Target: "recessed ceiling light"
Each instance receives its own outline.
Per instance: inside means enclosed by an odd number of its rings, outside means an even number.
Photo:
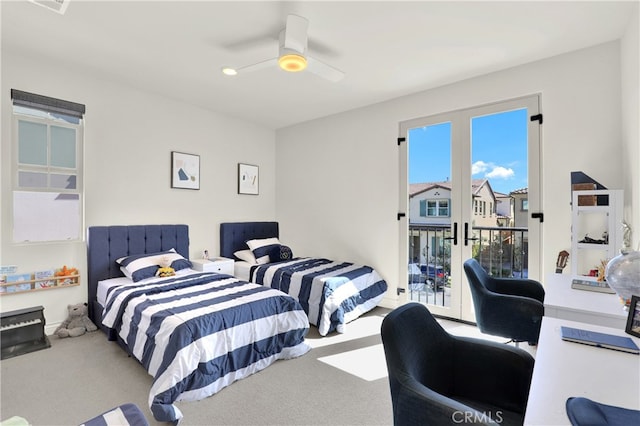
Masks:
[[[234,76],[238,74],[237,70],[233,68],[229,67],[223,67],[221,70],[223,74],[230,76]]]

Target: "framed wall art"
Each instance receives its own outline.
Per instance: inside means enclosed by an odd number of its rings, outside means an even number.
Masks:
[[[640,337],[640,296],[632,295],[631,301],[630,303],[625,332],[636,337]]]
[[[259,170],[258,166],[240,163],[238,165],[238,193],[242,194],[259,195]]]
[[[171,188],[191,189],[198,190],[200,189],[200,159],[199,155],[190,154],[172,151],[171,154]]]

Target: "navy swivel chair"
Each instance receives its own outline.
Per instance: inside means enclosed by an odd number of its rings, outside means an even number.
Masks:
[[[395,426],[416,426],[465,424],[522,425],[528,397],[534,363],[533,357],[527,352],[514,347],[480,339],[453,336],[447,333],[430,313],[426,306],[418,303],[409,303],[390,312],[382,321],[381,334],[388,371]]]
[[[525,341],[531,344],[537,344],[539,336],[542,318],[544,314],[544,302],[545,290],[539,282],[529,279],[505,278],[495,278],[489,275],[475,259],[470,259],[464,262],[464,270],[469,282],[475,311],[477,325],[480,331],[487,334],[508,338],[517,343]]]

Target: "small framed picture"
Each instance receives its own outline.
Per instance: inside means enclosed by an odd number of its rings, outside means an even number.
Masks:
[[[198,190],[200,189],[200,159],[199,155],[189,154],[173,151],[171,154],[171,174],[171,188],[191,189]]]
[[[238,193],[242,194],[259,195],[259,170],[258,166],[246,164],[238,163]]]
[[[640,296],[633,295],[629,307],[629,311],[625,331],[629,334],[636,337],[640,337]]]

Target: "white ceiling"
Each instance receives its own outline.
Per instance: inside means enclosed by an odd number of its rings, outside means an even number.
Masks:
[[[502,69],[621,38],[631,13],[638,13],[637,1],[540,2],[427,1],[391,2],[369,1],[222,2],[218,1],[103,1],[71,0],[65,14],[61,15],[23,0],[1,1],[2,48],[64,61],[96,75],[174,98],[275,129],[394,98]],[[274,67],[228,78],[219,71],[223,65],[241,66],[278,56],[277,36],[290,12],[309,19],[309,54],[344,71],[347,77],[336,84],[310,73],[287,73]]]

